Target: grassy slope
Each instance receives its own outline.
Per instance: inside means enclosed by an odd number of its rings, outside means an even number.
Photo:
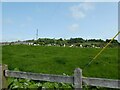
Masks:
[[[90,48],[78,48],[60,47],[52,47],[34,46],[28,46],[22,45],[20,46],[3,46],[3,55],[2,59],[4,64],[8,64],[10,70],[11,69],[18,68],[23,71],[27,71],[44,73],[61,74],[65,73],[69,75],[72,75],[75,68],[80,67],[80,68],[84,68],[85,65],[100,51],[100,49]],[[85,76],[94,77],[113,78],[118,78],[118,52],[117,48],[107,48],[92,64],[83,71],[83,75]]]
[[[2,62],[2,46],[0,46],[0,65]]]

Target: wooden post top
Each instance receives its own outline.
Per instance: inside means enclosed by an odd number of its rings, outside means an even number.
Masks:
[[[82,69],[78,68],[77,68],[73,71],[76,72],[82,72]]]
[[[74,86],[75,90],[81,90],[82,88],[82,69],[78,68],[77,67],[74,71]]]
[[[4,66],[8,66],[5,64],[0,64],[0,67]]]

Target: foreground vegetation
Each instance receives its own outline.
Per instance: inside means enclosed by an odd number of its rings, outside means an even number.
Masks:
[[[24,88],[26,90],[31,90],[31,88],[37,90],[43,90],[45,87],[45,90],[69,90],[67,89],[71,90],[74,90],[74,88],[73,84],[58,83],[54,82],[55,83],[51,82],[47,82],[41,81],[42,82],[38,81],[34,81],[26,79],[18,79],[10,78],[9,80],[9,84],[8,89],[13,90]],[[118,89],[114,89],[99,87],[97,87],[93,86],[95,87],[91,86],[83,85],[83,86],[82,90],[120,90]]]
[[[25,71],[51,74],[72,75],[75,68],[79,67],[79,68],[83,69],[83,75],[87,77],[94,77],[105,78],[120,79],[118,76],[118,48],[107,48],[91,65],[87,67],[86,66],[87,65],[89,61],[91,61],[94,56],[102,49],[100,48],[85,48],[71,47],[73,48],[67,47],[57,47],[37,46],[17,45],[9,45],[7,46],[3,46],[2,51],[2,57],[3,63],[8,65],[8,67],[10,70]],[[25,79],[22,79],[8,78],[8,89],[10,89],[23,88],[29,90],[27,89],[33,88],[37,90],[42,90],[42,88],[49,88],[48,90],[51,88],[53,90],[66,90],[66,88],[71,88],[69,89],[73,90],[73,85],[61,83],[55,83],[45,82],[33,81]],[[109,89],[98,87],[92,87],[84,85],[83,86],[83,90],[117,90],[115,89]],[[86,67],[85,69],[82,68]]]

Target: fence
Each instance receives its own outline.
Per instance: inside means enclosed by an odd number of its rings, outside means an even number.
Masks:
[[[47,81],[52,82],[56,82],[60,83],[60,82],[73,84],[75,89],[76,90],[81,89],[82,87],[82,83],[86,84],[90,86],[98,86],[102,87],[113,88],[120,89],[120,80],[108,79],[96,78],[82,77],[82,70],[80,68],[76,68],[74,71],[74,75],[72,76],[57,75],[47,74],[34,73],[28,72],[14,71],[8,70],[8,69],[7,65],[1,65],[0,63],[0,89],[5,88],[7,88],[7,77],[23,78],[28,79],[34,80]]]

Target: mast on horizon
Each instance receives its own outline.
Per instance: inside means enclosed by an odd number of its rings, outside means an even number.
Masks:
[[[38,40],[38,30],[37,28],[36,35],[36,40]]]

